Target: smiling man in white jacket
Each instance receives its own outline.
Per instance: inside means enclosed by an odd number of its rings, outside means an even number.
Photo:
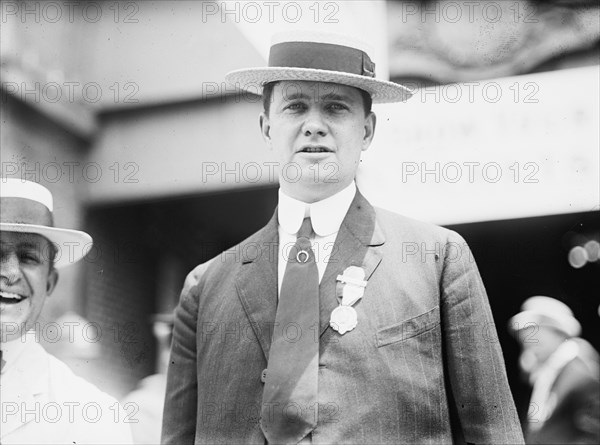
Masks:
[[[39,342],[39,336],[32,335],[45,301],[55,288],[59,274],[57,269],[75,262],[83,257],[84,246],[91,245],[92,238],[84,232],[53,227],[52,195],[46,188],[37,183],[15,179],[0,178],[0,361],[0,413],[1,419],[0,444],[47,443],[97,444],[116,443],[131,443],[131,435],[126,414],[115,399],[76,375],[62,362],[46,352]],[[60,247],[75,246],[79,248],[66,250]]]

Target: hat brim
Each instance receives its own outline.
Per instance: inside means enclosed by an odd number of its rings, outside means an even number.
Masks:
[[[266,67],[264,68],[253,68],[236,70],[227,74],[225,78],[229,83],[245,91],[261,94],[264,85],[271,82],[282,81],[310,81],[334,83],[355,87],[370,93],[374,103],[384,103],[403,102],[409,99],[414,93],[405,86],[395,83],[355,74],[334,71],[306,68]]]
[[[60,250],[57,254],[54,264],[56,268],[60,268],[75,263],[84,257],[91,248],[93,244],[93,240],[90,235],[82,231],[29,224],[7,223],[0,223],[0,231],[5,231],[23,233],[32,233],[41,235],[45,237],[52,243],[58,246]]]
[[[526,310],[515,315],[508,321],[508,330],[513,336],[525,328],[534,325],[544,326],[556,329],[571,337],[577,337],[581,332],[581,324],[573,317],[566,315],[564,317],[558,318],[532,310]]]

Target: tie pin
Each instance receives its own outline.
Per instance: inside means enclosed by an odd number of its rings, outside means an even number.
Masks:
[[[309,259],[310,255],[309,254],[306,250],[299,250],[301,251],[297,252],[296,257],[297,262],[302,263],[306,263]],[[301,257],[304,256],[304,258],[302,261]]]

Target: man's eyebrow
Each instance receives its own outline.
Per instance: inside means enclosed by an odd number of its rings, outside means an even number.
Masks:
[[[23,248],[27,248],[36,249],[41,247],[41,243],[33,242],[29,242],[29,241],[27,242],[22,242],[18,244],[18,247]]]
[[[326,100],[335,100],[339,101],[352,102],[352,98],[348,95],[332,92],[326,94],[321,97],[321,101]],[[284,93],[284,100],[289,101],[299,99],[310,99],[312,96],[308,94],[300,92],[296,92],[288,95]]]
[[[284,94],[284,100],[289,101],[299,99],[310,99],[311,96],[307,94],[300,92],[294,92],[296,93],[288,94]]]
[[[324,100],[334,100],[341,101],[352,102],[352,98],[348,95],[340,94],[332,92],[332,93],[325,94],[321,99]]]
[[[0,244],[3,247],[11,246],[15,246],[17,248],[36,249],[41,247],[41,243],[32,241],[20,241],[16,243],[14,242],[1,241]]]

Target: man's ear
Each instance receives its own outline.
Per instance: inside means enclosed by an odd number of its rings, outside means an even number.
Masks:
[[[46,288],[46,292],[47,296],[51,296],[50,295],[54,290],[58,281],[59,275],[57,270],[53,267],[49,272],[48,274]]]
[[[261,129],[261,133],[263,138],[269,147],[270,149],[271,147],[270,124],[269,117],[264,111],[260,114],[259,119],[259,124]]]
[[[376,117],[375,113],[371,111],[365,118],[364,127],[365,133],[363,139],[363,151],[367,150],[371,143],[373,139],[375,133],[376,123]]]

